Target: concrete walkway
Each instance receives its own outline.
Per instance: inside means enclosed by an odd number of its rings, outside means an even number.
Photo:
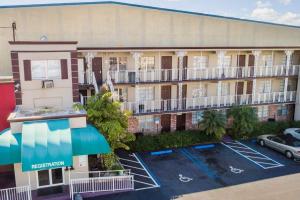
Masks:
[[[267,179],[260,181],[252,182],[244,184],[217,189],[207,191],[203,192],[189,194],[178,197],[177,199],[186,200],[197,200],[201,199],[210,200],[262,200],[281,200],[285,199],[292,200],[300,200],[300,173],[297,174],[289,175],[275,178]]]

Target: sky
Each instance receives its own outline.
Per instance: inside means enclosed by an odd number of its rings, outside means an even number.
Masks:
[[[126,0],[122,1],[118,0],[121,2],[131,3],[151,6],[175,9],[198,12],[203,13],[248,19],[278,23],[283,24],[293,25],[300,26],[300,0]],[[10,5],[37,4],[57,3],[74,2],[83,2],[98,1],[96,0],[0,0],[0,6]]]

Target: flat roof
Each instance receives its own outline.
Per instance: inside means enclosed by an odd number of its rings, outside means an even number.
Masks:
[[[156,10],[186,14],[195,15],[205,16],[223,19],[226,19],[240,21],[270,25],[278,26],[282,26],[294,28],[300,28],[300,26],[283,24],[278,23],[268,22],[256,20],[245,19],[234,17],[223,16],[219,15],[202,13],[198,12],[189,11],[174,9],[165,8],[152,6],[142,5],[138,4],[128,3],[113,1],[92,1],[88,2],[77,2],[59,3],[55,3],[35,4],[30,4],[14,5],[0,6],[0,9],[11,8],[20,8],[41,7],[62,6],[73,6],[86,5],[107,4],[122,5],[126,6],[142,8]]]

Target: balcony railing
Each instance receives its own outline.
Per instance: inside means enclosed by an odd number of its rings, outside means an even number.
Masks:
[[[135,102],[125,102],[121,105],[123,110],[129,110],[136,114],[161,113],[159,112],[185,111],[189,111],[205,109],[212,108],[224,108],[229,107],[235,105],[257,105],[261,104],[284,103],[288,103],[296,101],[296,91],[288,91],[285,95],[284,92],[261,93],[254,95],[241,95],[215,96],[204,97],[196,98],[178,99],[158,100]]]
[[[238,67],[216,68],[186,68],[181,70],[175,69],[162,69],[140,70],[137,71],[133,70],[112,71],[108,72],[113,83],[136,83],[159,82],[165,82],[187,80],[203,80],[226,79],[237,79],[246,78],[278,76],[293,76],[298,75],[299,71],[299,65],[294,65],[289,67],[282,65],[278,66],[268,67]]]

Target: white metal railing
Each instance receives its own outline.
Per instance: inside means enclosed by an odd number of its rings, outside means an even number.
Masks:
[[[17,187],[5,189],[1,189],[0,192],[0,200],[31,200],[32,198],[31,194],[31,190],[30,186],[20,186],[22,187]]]
[[[100,177],[91,178],[70,179],[70,194],[73,200],[75,194],[85,193],[104,192],[125,191],[134,189],[134,179],[133,175],[125,175],[121,176]]]
[[[183,80],[200,80],[223,79],[234,79],[256,77],[281,76],[289,76],[298,75],[300,66],[298,65],[287,66],[283,65],[268,67],[229,67],[219,68],[215,67],[203,68],[190,68],[180,69],[183,71],[180,73],[179,69],[159,69],[137,70],[138,71],[132,70],[110,71],[108,73],[108,78],[114,83],[128,83],[157,82],[161,82]]]
[[[236,105],[253,105],[269,103],[277,103],[292,102],[296,100],[296,91],[289,91],[285,93],[283,92],[260,93],[255,95],[250,94],[246,95],[237,95],[217,96],[213,96],[194,98],[188,98],[180,100],[179,99],[157,100],[148,101],[132,102],[126,102],[122,103],[121,110],[129,110],[136,114],[151,113],[171,111],[178,111],[195,110],[209,108],[222,108],[231,106]]]

